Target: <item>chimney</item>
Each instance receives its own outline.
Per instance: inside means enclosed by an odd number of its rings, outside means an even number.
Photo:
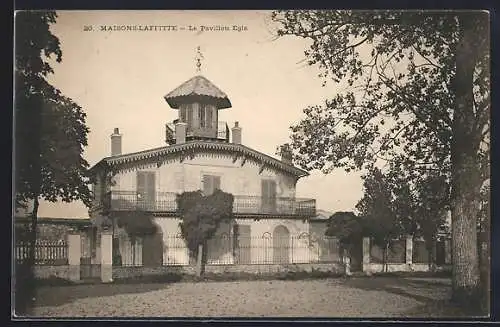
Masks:
[[[175,134],[176,144],[186,143],[186,138],[187,124],[182,122],[177,122],[175,125]]]
[[[115,156],[123,154],[122,153],[122,134],[119,133],[119,128],[114,128],[114,131],[112,135],[111,133],[111,156]]]
[[[285,144],[287,145],[282,145],[280,148],[281,161],[284,163],[291,165],[293,165],[293,154],[289,146],[289,145]]]
[[[239,128],[239,123],[240,122],[236,121],[234,126],[232,129],[232,143],[237,144],[241,144],[242,142],[242,130],[240,126]]]

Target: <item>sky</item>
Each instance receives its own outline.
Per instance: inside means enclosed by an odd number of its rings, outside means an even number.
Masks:
[[[323,87],[318,68],[304,63],[304,51],[310,46],[307,40],[294,37],[274,38],[276,27],[267,11],[59,11],[57,23],[50,29],[60,39],[63,55],[61,63],[53,62],[54,73],[48,80],[82,107],[87,114],[87,124],[90,130],[84,155],[91,166],[110,154],[110,135],[116,126],[122,134],[122,153],[129,153],[164,146],[165,124],[176,118],[177,111],[170,108],[162,97],[182,83],[197,74],[195,61],[196,49],[199,45],[204,57],[201,63],[201,73],[227,94],[233,107],[220,111],[219,120],[226,121],[231,128],[237,120],[242,128],[242,143],[258,151],[275,156],[276,146],[288,142],[290,133],[289,127],[304,117],[302,110],[311,105],[320,105],[341,91],[340,86],[331,83]],[[362,195],[362,184],[359,173],[347,173],[340,168],[327,175],[315,170],[297,182],[297,197],[316,198],[317,208],[331,212],[352,210]],[[39,207],[39,217],[88,218],[88,211],[82,203],[43,203]],[[135,30],[117,30],[116,26],[135,26]],[[144,25],[155,27],[144,30]]]

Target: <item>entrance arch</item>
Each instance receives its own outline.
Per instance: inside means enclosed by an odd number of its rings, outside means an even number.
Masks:
[[[290,241],[290,234],[288,228],[282,225],[280,225],[274,228],[273,235],[273,263],[285,264],[289,263],[290,259],[289,255]]]

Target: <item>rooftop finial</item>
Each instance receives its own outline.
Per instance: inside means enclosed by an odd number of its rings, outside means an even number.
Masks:
[[[196,72],[198,72],[198,74],[201,70],[201,60],[204,59],[203,54],[202,54],[200,46],[198,46],[196,50],[197,50],[196,57],[195,56],[196,64]]]

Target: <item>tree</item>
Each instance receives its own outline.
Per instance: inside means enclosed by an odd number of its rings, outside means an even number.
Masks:
[[[202,247],[202,264],[200,273],[203,275],[207,257],[207,243],[214,235],[222,223],[229,223],[233,217],[233,203],[234,199],[233,195],[216,189],[212,195],[204,196],[202,191],[186,192],[178,195],[176,199],[179,213],[183,221],[179,225],[181,230],[181,234],[186,241],[190,254],[191,258],[197,258],[200,244]]]
[[[446,216],[448,212],[449,204],[449,188],[445,175],[433,172],[424,179],[418,180],[415,187],[416,196],[415,212],[415,221],[417,225],[417,234],[424,238],[426,249],[429,255],[429,267],[433,268],[435,261],[434,250],[436,246],[438,238],[440,232],[445,232],[446,220]]]
[[[308,65],[319,65],[321,78],[344,83],[348,90],[325,102],[325,106],[311,106],[304,110],[306,117],[292,127],[291,144],[296,162],[306,169],[321,169],[325,174],[336,168],[343,168],[347,170],[368,168],[378,161],[390,161],[415,179],[433,170],[444,171],[451,185],[453,281],[453,298],[465,306],[474,304],[479,285],[476,225],[480,187],[489,177],[489,115],[490,111],[489,74],[489,18],[486,12],[463,11],[459,12],[389,11],[273,11],[273,18],[279,25],[278,36],[292,35],[309,39],[313,43],[305,53]]]
[[[34,278],[32,268],[34,264],[37,232],[37,219],[39,200],[54,202],[61,200],[67,202],[81,200],[89,207],[91,196],[88,186],[89,180],[87,176],[88,163],[83,157],[83,149],[87,144],[87,135],[89,131],[85,124],[86,115],[78,105],[47,82],[46,77],[54,72],[47,59],[54,55],[57,62],[61,62],[62,54],[58,38],[52,34],[49,27],[56,22],[56,13],[52,11],[18,11],[15,17],[15,71],[14,127],[15,131],[14,147],[16,208],[24,206],[29,202],[33,203],[29,236],[29,251],[28,258],[23,266],[18,266],[16,270],[16,312],[23,315],[30,308],[34,290]]]
[[[357,216],[352,212],[335,212],[327,221],[327,228],[325,232],[325,236],[334,237],[338,239],[341,250],[350,252],[351,248],[358,244],[361,244],[363,236],[363,222],[361,218]]]
[[[391,248],[393,240],[406,234],[404,222],[407,216],[400,216],[399,205],[402,202],[395,195],[389,179],[377,168],[372,168],[367,175],[363,176],[365,193],[363,197],[355,207],[360,213],[364,220],[363,226],[364,234],[370,237],[374,244],[379,246],[383,251],[383,265],[385,270],[387,270],[388,252]]]

